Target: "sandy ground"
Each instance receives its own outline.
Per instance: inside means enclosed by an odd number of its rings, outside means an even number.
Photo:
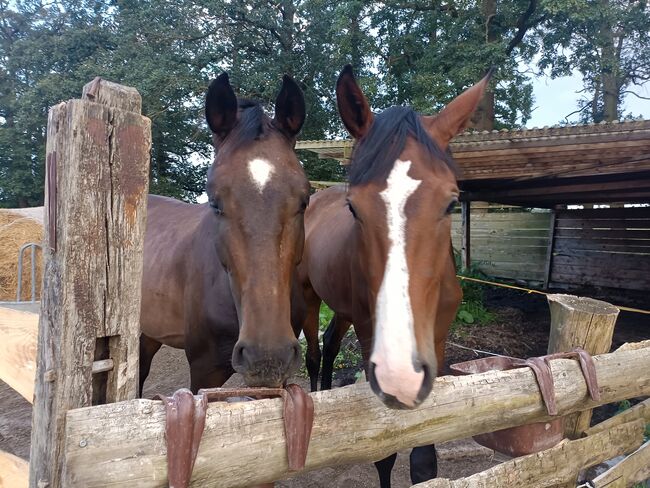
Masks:
[[[0,382],[0,450],[4,450],[25,459],[29,458],[29,449],[31,414],[31,405],[3,382]],[[370,463],[317,470],[276,484],[280,488],[348,488],[353,487],[368,488],[378,486],[378,480],[374,466]],[[439,455],[439,473],[441,477],[454,478],[465,476],[483,470],[499,462],[494,460],[492,451],[480,447],[470,440],[444,444],[438,447]],[[145,384],[144,396],[149,398],[157,393],[170,394],[178,388],[189,386],[189,368],[183,351],[163,347],[154,359],[151,374]],[[398,488],[411,487],[409,476],[408,450],[399,454],[393,473],[393,487]],[[242,383],[236,374],[226,384],[234,386]],[[295,382],[304,384],[305,380],[297,377]]]

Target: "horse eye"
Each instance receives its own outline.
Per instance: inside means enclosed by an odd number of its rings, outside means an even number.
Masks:
[[[309,201],[309,197],[306,197],[301,201],[300,208],[298,213],[302,214],[306,211]]]
[[[354,218],[358,220],[358,217],[354,208],[350,202],[351,201],[346,201],[346,204],[352,214]]]
[[[455,209],[457,204],[458,204],[458,201],[455,197],[446,209],[446,214],[451,214],[454,210]]]
[[[223,215],[223,211],[222,204],[221,200],[217,198],[209,200],[209,204],[212,209],[216,215],[221,216],[219,215]]]

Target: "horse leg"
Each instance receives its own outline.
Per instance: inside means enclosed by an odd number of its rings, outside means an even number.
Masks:
[[[413,448],[410,455],[410,475],[412,483],[415,484],[430,480],[437,477],[437,460],[435,446],[433,445],[427,445]]]
[[[323,336],[323,356],[321,382],[321,390],[326,390],[331,389],[332,383],[333,369],[334,361],[340,350],[342,340],[352,323],[341,319],[337,314],[334,314]]]
[[[216,365],[212,362],[205,361],[201,358],[190,362],[191,391],[195,394],[202,388],[214,388],[222,386],[232,375],[234,371],[230,365]]]
[[[139,385],[138,396],[142,397],[143,386],[146,379],[149,374],[153,358],[157,351],[161,348],[163,344],[141,333],[139,344]]]
[[[397,457],[396,453],[388,457],[374,463],[376,468],[378,472],[380,483],[380,488],[391,488],[391,473]]]
[[[319,343],[319,315],[321,300],[310,287],[305,289],[306,311],[305,319],[303,325],[303,330],[307,344],[307,349],[305,357],[306,366],[310,380],[311,391],[317,391],[318,380],[321,358],[321,353]]]

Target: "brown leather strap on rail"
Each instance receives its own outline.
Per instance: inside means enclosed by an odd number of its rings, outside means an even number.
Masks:
[[[217,388],[200,390],[196,397],[187,389],[178,390],[172,397],[158,395],[154,398],[164,400],[166,407],[166,429],[165,434],[167,445],[168,472],[169,486],[175,488],[186,488],[189,483],[205,424],[207,405],[209,401],[245,401],[259,399],[281,397],[283,401],[283,417],[289,470],[294,471],[304,468],[313,422],[313,399],[297,385],[291,384],[284,389],[276,388]]]

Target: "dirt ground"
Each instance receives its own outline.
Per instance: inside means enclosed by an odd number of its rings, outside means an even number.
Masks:
[[[524,358],[544,354],[546,349],[550,319],[545,297],[517,292],[488,289],[485,296],[487,307],[497,315],[494,323],[487,326],[463,327],[454,331],[449,342],[471,348]],[[0,381],[0,449],[26,459],[29,455],[29,442],[31,415],[31,405],[5,384]],[[438,446],[439,458],[439,476],[453,479],[478,472],[506,459],[500,455],[493,456],[491,452],[468,440]],[[283,488],[368,487],[378,486],[376,471],[371,463],[317,470],[290,480],[278,482],[276,486]],[[189,386],[189,371],[183,351],[163,347],[153,360],[152,372],[145,385],[144,396],[150,398],[156,393],[171,394],[175,389]],[[625,342],[631,342],[650,338],[650,317],[622,312],[617,323],[614,337],[613,350]],[[409,487],[408,451],[400,452],[393,474],[393,485],[397,488]],[[447,364],[477,358],[477,353],[449,344],[447,348]],[[599,409],[594,415],[597,420],[611,416],[617,406],[606,406]],[[350,382],[350,371],[335,375],[335,386]],[[227,384],[235,386],[242,381],[235,375]],[[294,381],[306,387],[306,378],[297,377]]]

